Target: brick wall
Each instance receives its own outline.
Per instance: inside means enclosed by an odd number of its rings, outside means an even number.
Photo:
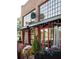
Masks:
[[[47,1],[48,0],[29,0],[26,4],[21,7],[21,16],[23,16],[27,14],[34,9],[36,9],[38,6]]]

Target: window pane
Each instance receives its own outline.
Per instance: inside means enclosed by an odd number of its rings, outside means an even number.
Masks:
[[[61,11],[58,11],[58,14],[61,14]]]
[[[58,11],[60,11],[60,9],[62,8],[58,7]]]
[[[59,4],[58,2],[58,6],[61,6],[60,2]]]
[[[48,29],[44,29],[44,37],[45,43],[45,47],[48,47]]]
[[[50,46],[54,45],[53,44],[53,28],[49,28],[49,34]]]
[[[58,2],[61,2],[61,0],[58,0]]]
[[[57,8],[56,7],[55,12],[57,12]]]

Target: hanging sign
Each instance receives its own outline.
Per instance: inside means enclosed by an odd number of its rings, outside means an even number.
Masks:
[[[33,11],[31,14],[31,19],[37,18],[36,17],[36,15]]]

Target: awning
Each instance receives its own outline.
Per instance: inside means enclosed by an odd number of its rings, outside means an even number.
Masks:
[[[58,15],[52,18],[41,21],[34,24],[31,24],[27,27],[31,27],[35,26],[46,23],[52,21],[59,19],[61,19],[61,15],[62,14]],[[21,28],[23,29],[28,28],[26,27],[28,26]]]
[[[52,18],[41,21],[34,24],[29,25],[29,27],[35,26],[38,25],[45,23],[52,21],[59,19],[61,19],[61,15],[58,15]]]

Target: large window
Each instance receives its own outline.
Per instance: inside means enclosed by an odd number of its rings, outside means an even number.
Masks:
[[[43,48],[45,48],[49,46],[50,47],[51,47],[55,46],[59,48],[61,47],[61,42],[60,44],[61,40],[60,42],[61,38],[61,26],[54,26],[54,29],[53,27],[47,28],[45,28],[41,29],[41,43]]]
[[[24,44],[28,44],[28,32],[26,30],[24,33]]]
[[[27,26],[25,25],[31,21],[31,16],[30,18],[31,14],[30,12],[29,14],[24,17],[24,26]]]
[[[36,19],[31,19],[31,13],[36,11],[34,10],[25,16],[24,17],[24,26],[25,26],[29,23],[35,20]]]
[[[42,19],[41,20],[56,16],[60,14],[61,14],[61,0],[48,0],[47,2],[40,6],[40,14],[43,14],[44,16],[44,18]]]
[[[54,32],[55,38],[54,45],[59,48],[60,48],[61,44],[60,41],[61,43],[60,39],[61,41],[61,27],[59,26],[60,27],[56,26],[54,28]]]
[[[41,39],[42,47],[45,48],[43,47],[48,47],[48,29],[46,27],[45,29],[41,29]]]
[[[33,27],[31,30],[30,36],[31,34],[31,44],[32,44],[34,39],[35,33],[35,29]]]

